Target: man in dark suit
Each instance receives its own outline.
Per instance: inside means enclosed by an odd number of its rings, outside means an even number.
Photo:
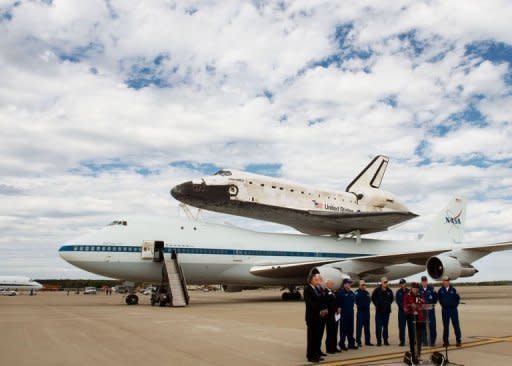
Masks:
[[[336,302],[336,296],[334,292],[334,282],[331,280],[327,280],[325,284],[326,286],[324,297],[328,311],[328,315],[325,317],[326,337],[326,352],[332,354],[338,352],[337,347],[338,323],[335,318],[338,309]]]
[[[324,303],[321,292],[317,289],[321,286],[321,278],[319,274],[310,275],[309,284],[304,287],[304,299],[306,308],[305,317],[307,328],[307,357],[308,361],[317,363],[323,360],[321,357],[321,350],[320,352],[324,323],[322,320],[328,314],[328,310],[324,307]]]

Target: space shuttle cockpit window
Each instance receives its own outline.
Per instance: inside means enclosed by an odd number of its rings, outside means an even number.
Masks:
[[[228,170],[219,170],[219,171],[214,174],[214,175],[227,176],[231,176],[232,174],[232,172]]]

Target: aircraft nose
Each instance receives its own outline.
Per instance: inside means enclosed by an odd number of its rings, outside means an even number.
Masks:
[[[68,245],[62,245],[59,249],[59,251],[58,252],[60,257],[64,260],[68,262],[70,262],[70,253],[72,252],[73,248],[72,246]]]

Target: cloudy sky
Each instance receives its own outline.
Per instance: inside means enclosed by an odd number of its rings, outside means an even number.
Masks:
[[[454,194],[465,194],[469,200],[466,242],[489,243],[512,239],[512,5],[511,1],[309,1],[195,1],[183,3],[172,1],[0,1],[0,274],[27,274],[37,278],[80,278],[93,276],[64,263],[57,255],[57,248],[67,240],[100,227],[125,214],[176,215],[178,203],[169,196],[169,188],[186,179],[214,172],[219,167],[232,167],[341,190],[375,154],[387,154],[392,159],[382,186],[397,195],[421,217],[391,232],[374,235],[383,238],[414,238]],[[512,279],[512,252],[494,254],[478,262],[477,280]],[[286,227],[207,213],[204,219],[262,230],[292,232]]]

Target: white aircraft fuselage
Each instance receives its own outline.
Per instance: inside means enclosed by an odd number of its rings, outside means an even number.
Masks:
[[[100,230],[75,239],[63,245],[59,251],[60,256],[68,262],[87,271],[109,277],[134,281],[159,282],[161,278],[162,263],[154,263],[151,247],[144,248],[144,242],[164,241],[166,255],[170,255],[171,251],[176,251],[188,284],[206,284],[219,283],[231,285],[253,286],[274,285],[298,285],[304,283],[306,276],[288,277],[264,277],[251,273],[251,267],[310,261],[342,260],[379,254],[392,254],[422,248],[413,242],[363,239],[359,243],[354,239],[341,239],[305,235],[261,233],[232,227],[195,221],[183,218],[135,218],[122,221],[118,221]],[[424,271],[426,266],[409,263],[387,266],[375,274],[368,274],[363,277],[367,280],[376,280],[384,274],[392,280]],[[442,251],[451,249],[448,244],[440,245],[432,243],[429,248],[437,248]],[[427,245],[423,241],[421,246]]]
[[[31,289],[38,290],[44,287],[39,283],[27,277],[23,276],[0,276],[0,289],[23,290],[33,290]]]

